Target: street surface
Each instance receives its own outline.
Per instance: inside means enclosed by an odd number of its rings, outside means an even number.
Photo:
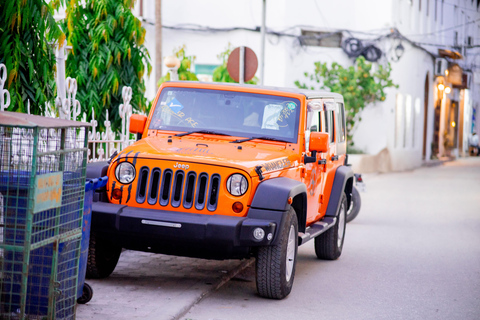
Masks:
[[[182,319],[204,320],[211,319],[263,319],[382,319],[480,319],[480,158],[466,158],[437,167],[423,168],[408,172],[366,176],[367,192],[362,194],[362,208],[357,219],[347,225],[346,237],[343,254],[338,261],[321,261],[316,259],[312,241],[300,247],[294,286],[290,296],[281,301],[266,300],[255,295],[254,268],[249,268],[192,309]]]
[[[286,299],[279,301],[260,298],[255,291],[254,266],[241,270],[252,261],[211,261],[128,251],[123,252],[119,264],[111,277],[103,280],[86,280],[94,289],[93,299],[87,304],[77,306],[77,319],[190,319],[195,320],[296,319],[303,318],[316,319],[480,319],[480,158],[466,158],[435,167],[423,168],[408,172],[372,175],[365,176],[367,192],[361,193],[362,207],[358,218],[347,225],[346,238],[342,256],[336,261],[321,261],[316,258],[312,241],[300,247],[293,291]]]

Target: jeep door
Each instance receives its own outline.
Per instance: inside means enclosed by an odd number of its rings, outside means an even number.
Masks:
[[[320,213],[321,204],[323,200],[322,192],[325,173],[324,172],[324,165],[317,163],[321,160],[325,158],[324,154],[317,153],[316,157],[316,161],[305,164],[305,171],[304,182],[307,188],[307,200],[308,204],[307,206],[308,210],[307,215],[307,225],[314,222],[321,218]],[[321,132],[323,119],[322,120],[323,100],[312,100],[308,103],[305,135],[306,146],[306,156],[309,151],[309,141],[311,132]]]
[[[322,190],[324,200],[319,209],[321,216],[325,215],[327,208],[333,183],[335,177],[335,173],[338,167],[344,164],[346,151],[346,139],[345,118],[343,101],[337,101],[333,102],[327,102],[320,116],[323,118],[322,124],[322,132],[328,132],[330,140],[329,150],[325,155],[326,164],[325,167],[325,179],[322,184],[323,189]]]

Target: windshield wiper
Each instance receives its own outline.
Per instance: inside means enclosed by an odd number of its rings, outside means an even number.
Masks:
[[[252,137],[243,139],[239,139],[234,141],[229,142],[232,143],[240,143],[256,139],[268,140],[273,141],[285,142],[288,143],[288,141],[280,139],[263,136],[259,137]]]
[[[193,131],[176,134],[173,136],[180,137],[196,133],[214,134],[218,135],[231,136],[228,134],[222,133],[209,130],[197,130]]]

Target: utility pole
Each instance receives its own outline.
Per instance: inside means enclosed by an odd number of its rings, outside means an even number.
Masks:
[[[155,0],[155,49],[156,47],[155,54],[155,84],[162,76],[162,63],[163,65],[162,56],[162,29],[161,6],[161,0]]]
[[[261,39],[261,43],[260,64],[260,84],[264,86],[264,75],[265,55],[265,35],[266,25],[265,27],[266,19],[266,0],[262,0],[262,10]]]

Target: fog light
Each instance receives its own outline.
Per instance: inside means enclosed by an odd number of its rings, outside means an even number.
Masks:
[[[116,200],[120,200],[122,196],[122,192],[121,189],[114,189],[112,192],[112,197]]]
[[[242,212],[243,208],[243,204],[240,202],[236,202],[232,205],[232,209],[235,213],[239,213]]]
[[[253,232],[253,235],[256,240],[261,240],[265,237],[265,233],[263,229],[261,228],[255,228]]]
[[[268,241],[272,240],[273,236],[272,232],[271,234],[270,232],[267,236],[267,239]]]

